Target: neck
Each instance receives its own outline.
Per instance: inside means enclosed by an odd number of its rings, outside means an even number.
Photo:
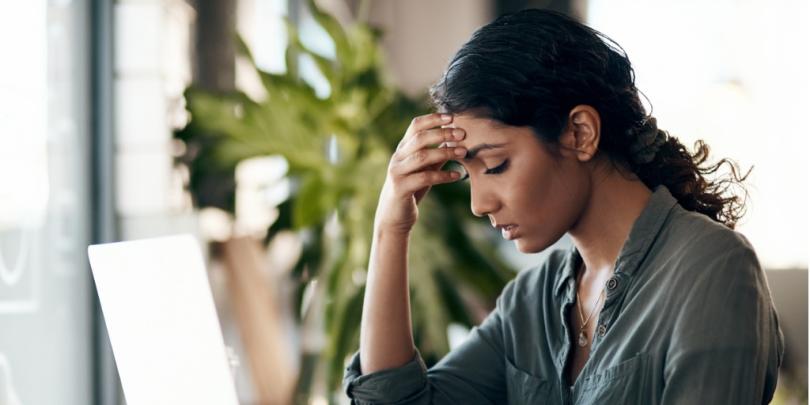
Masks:
[[[613,272],[615,263],[634,223],[646,206],[652,192],[637,178],[628,179],[615,170],[610,170],[597,181],[593,181],[590,196],[582,215],[576,224],[568,231],[583,259],[586,273],[599,278],[609,277]]]

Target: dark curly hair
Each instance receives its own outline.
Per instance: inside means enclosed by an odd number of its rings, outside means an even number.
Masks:
[[[738,165],[727,158],[712,165],[705,165],[711,151],[704,141],[696,141],[693,154],[675,137],[663,132],[657,134],[662,141],[651,160],[640,163],[633,156],[634,147],[648,127],[650,118],[640,100],[633,69],[626,53],[617,43],[601,33],[562,14],[546,10],[529,9],[505,15],[476,31],[468,42],[456,53],[442,77],[429,91],[437,111],[451,113],[469,112],[512,126],[529,126],[546,145],[559,147],[558,139],[567,124],[568,114],[573,107],[582,104],[593,106],[600,115],[602,132],[599,148],[612,162],[630,170],[650,189],[663,184],[685,209],[701,213],[733,229],[745,211],[744,204],[747,193],[741,184],[751,171],[740,177]],[[730,174],[711,181],[705,176],[716,173],[726,163],[730,168]],[[728,192],[732,187],[743,191],[743,198]]]

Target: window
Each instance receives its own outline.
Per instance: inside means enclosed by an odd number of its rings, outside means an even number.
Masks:
[[[704,139],[712,149],[712,162],[726,156],[738,161],[743,171],[754,165],[748,185],[750,196],[747,213],[737,228],[754,244],[764,268],[807,268],[808,225],[808,175],[806,131],[800,121],[810,108],[810,34],[806,20],[809,6],[807,2],[784,0],[773,2],[758,0],[742,2],[729,0],[708,2],[696,0],[673,2],[658,0],[640,3],[628,0],[590,0],[587,23],[617,41],[627,52],[636,72],[638,88],[651,100],[659,125],[690,147],[698,139]]]

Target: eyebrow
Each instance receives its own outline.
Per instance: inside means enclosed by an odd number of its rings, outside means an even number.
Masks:
[[[464,162],[468,162],[474,158],[480,151],[490,149],[496,149],[504,146],[504,143],[498,144],[484,144],[480,144],[467,150],[467,154],[463,158]]]

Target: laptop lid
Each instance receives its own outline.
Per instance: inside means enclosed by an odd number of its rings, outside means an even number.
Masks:
[[[226,405],[239,405],[229,366],[223,339],[199,244],[191,234],[157,238],[88,246],[88,255],[124,393],[128,405],[197,404]]]

